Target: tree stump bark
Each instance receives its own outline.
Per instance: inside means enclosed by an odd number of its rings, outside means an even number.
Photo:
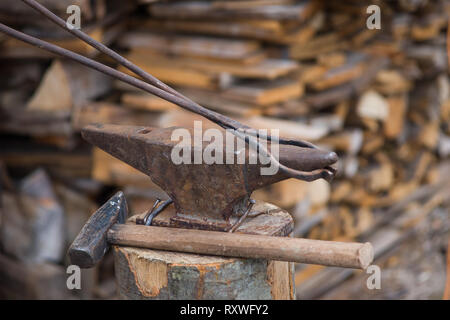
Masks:
[[[295,298],[293,272],[293,263],[260,259],[246,259],[199,255],[119,246],[114,246],[115,266],[116,278],[118,285],[119,296],[123,299],[190,299],[194,300],[209,299],[268,299],[289,300]],[[247,218],[244,222],[235,232],[253,234],[276,236],[290,236],[293,228],[293,219],[288,213],[273,205],[258,201],[253,208],[253,212],[261,213],[255,217]],[[169,208],[153,221],[157,225],[167,225],[167,221],[174,215],[174,210]],[[138,216],[131,217],[128,223],[133,223]]]

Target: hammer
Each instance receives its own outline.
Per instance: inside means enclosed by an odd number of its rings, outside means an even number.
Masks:
[[[91,216],[74,241],[69,249],[70,262],[82,268],[90,268],[100,261],[110,245],[120,245],[179,252],[242,258],[262,259],[324,265],[329,266],[364,269],[368,267],[373,259],[373,249],[370,243],[339,242],[283,237],[267,236],[176,228],[125,224],[128,213],[126,200],[122,192],[118,192]]]

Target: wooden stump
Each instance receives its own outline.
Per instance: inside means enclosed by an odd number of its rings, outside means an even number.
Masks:
[[[126,247],[114,246],[115,266],[116,278],[118,285],[119,294],[122,299],[267,299],[294,299],[293,263],[258,259],[245,259],[210,256]],[[253,218],[249,218],[235,231],[242,233],[277,236],[288,236],[292,233],[293,223],[292,217],[286,212],[273,205],[261,202],[257,202],[252,210],[263,213]],[[172,209],[167,209],[161,216],[154,220],[154,224],[165,225],[174,213]],[[129,223],[134,223],[136,216],[130,218]]]

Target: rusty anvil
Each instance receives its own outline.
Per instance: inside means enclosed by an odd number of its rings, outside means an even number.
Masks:
[[[250,152],[256,152],[250,148],[245,149],[245,159],[244,163],[237,161],[237,151],[227,150],[223,144],[223,164],[175,164],[171,159],[171,152],[178,142],[171,139],[173,131],[179,127],[162,128],[101,124],[86,126],[82,131],[82,136],[87,141],[149,176],[153,182],[164,190],[173,201],[177,213],[171,217],[169,226],[220,231],[228,230],[237,218],[245,212],[252,192],[257,189],[290,178],[281,172],[271,175],[261,175],[260,168],[269,166],[257,161],[256,165],[249,163]],[[323,178],[327,179],[333,176],[335,172],[331,167],[338,159],[336,153],[317,149],[279,144],[279,162],[291,168],[306,172],[324,172]],[[196,146],[193,142],[190,147],[192,159],[195,152],[203,152],[210,143],[203,142],[201,146]],[[234,159],[233,163],[226,161],[230,156]],[[194,135],[193,129],[189,129],[192,138]]]

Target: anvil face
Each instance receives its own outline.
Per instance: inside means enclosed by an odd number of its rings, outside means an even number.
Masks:
[[[179,127],[163,128],[155,128],[134,126],[112,125],[99,125],[90,125],[82,130],[82,136],[89,142],[147,175],[170,196],[174,203],[177,214],[181,219],[204,221],[211,223],[226,223],[232,214],[246,211],[248,199],[253,191],[265,186],[288,178],[280,172],[272,175],[261,175],[261,168],[269,167],[259,162],[251,164],[250,158],[253,151],[247,149],[243,151],[239,146],[237,141],[231,151],[225,144],[219,146],[209,142],[203,142],[199,145],[193,141],[188,143],[189,148],[183,150],[184,159],[191,159],[178,164],[174,162],[174,152],[183,145],[178,139],[172,139],[172,135]],[[332,165],[337,161],[336,153],[313,149],[279,145],[279,159],[280,163],[301,171],[312,171]],[[216,147],[223,164],[214,163],[209,165],[203,161],[193,163],[197,155],[207,152]],[[243,159],[239,152],[245,152],[245,161],[239,161]],[[184,129],[193,137],[193,130]],[[184,154],[185,150],[190,151],[188,155]]]

